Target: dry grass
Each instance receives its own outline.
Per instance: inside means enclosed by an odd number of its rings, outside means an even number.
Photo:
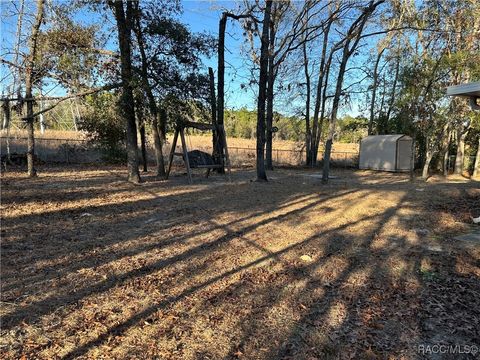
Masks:
[[[54,130],[47,129],[43,135],[37,130],[35,134],[36,138],[41,139],[57,139],[82,140],[86,138],[84,132]],[[211,140],[211,135],[204,135],[192,134],[187,137],[189,147],[196,148],[211,148],[212,138]],[[228,138],[228,146],[233,147],[256,149],[256,139]],[[297,143],[293,141],[281,140],[274,140],[274,148],[281,150],[300,150],[304,143]],[[358,152],[358,144],[352,144],[334,143],[333,151]],[[9,135],[13,138],[23,138],[27,136],[26,130],[11,130]],[[0,130],[0,137],[8,136],[6,130]],[[167,139],[170,144],[174,134],[169,134]],[[149,143],[154,143],[150,139]]]
[[[296,142],[288,140],[282,140],[274,139],[273,146],[275,149],[284,150],[290,150],[297,151],[303,148],[304,144],[303,142]],[[234,147],[254,149],[256,148],[256,139],[250,139],[236,138],[228,137],[227,142],[229,147]],[[192,146],[196,148],[200,147],[211,146],[211,136],[207,135],[189,135],[188,139]],[[359,145],[354,143],[334,143],[333,147],[333,151],[342,152],[358,152],[359,148]],[[167,138],[171,142],[173,135],[172,135]]]
[[[187,139],[191,147],[195,147],[195,148],[208,146],[211,147],[212,139],[211,134],[206,133],[205,135],[188,135]],[[256,145],[255,139],[234,138],[230,137],[227,139],[228,147],[235,147],[255,149]],[[296,150],[298,146],[295,142],[291,141],[279,140],[275,140],[275,148],[287,150]],[[172,140],[173,136],[172,133],[168,138],[169,142],[173,141]]]
[[[101,157],[100,153],[87,144],[72,142],[72,140],[86,140],[85,135],[80,132],[47,130],[44,134],[36,133],[36,152],[40,159],[47,162],[91,163]],[[273,161],[275,165],[297,166],[305,163],[305,152],[303,148],[304,143],[297,143],[292,141],[274,140]],[[256,150],[256,139],[228,138],[228,144],[230,151],[230,159],[233,167],[249,167],[254,166]],[[331,159],[334,165],[340,167],[351,166],[357,163],[358,144],[347,144],[340,143],[334,144]],[[196,135],[187,135],[187,146],[189,150],[196,149],[211,153],[212,149],[212,142],[211,135]],[[22,153],[26,152],[27,141],[23,139],[27,136],[25,131],[11,131],[10,148],[12,152]],[[147,139],[147,146],[150,162],[154,164],[154,151],[152,139]],[[164,156],[168,155],[173,138],[173,134],[169,134],[164,149]],[[2,140],[2,151],[6,151],[6,142]],[[6,131],[0,131],[0,136],[6,136]],[[323,149],[320,149],[318,158],[321,159]],[[177,143],[180,152],[180,139]],[[71,147],[65,147],[66,142]],[[67,148],[71,153],[66,154]]]
[[[47,129],[43,134],[39,131],[34,132],[37,139],[57,139],[78,140],[83,140],[86,138],[83,132],[56,130]],[[18,138],[26,138],[27,134],[26,130],[10,130],[10,135],[13,139]],[[7,137],[7,130],[3,129],[0,132],[0,137]]]
[[[480,211],[478,183],[464,181],[410,184],[403,174],[336,171],[337,179],[322,187],[316,174],[307,171],[275,170],[268,184],[252,182],[253,172],[236,171],[230,184],[218,175],[208,180],[196,176],[194,185],[188,186],[183,175],[159,183],[147,176],[145,183],[137,186],[125,182],[123,168],[70,168],[40,168],[40,178],[31,180],[16,172],[2,176],[2,337],[0,350],[2,359],[26,358],[195,359],[417,359],[416,345],[441,342],[473,344],[479,340],[480,306],[480,251],[478,245],[467,249],[452,240],[453,234],[468,230],[469,211]],[[418,229],[429,229],[429,235],[419,235]]]

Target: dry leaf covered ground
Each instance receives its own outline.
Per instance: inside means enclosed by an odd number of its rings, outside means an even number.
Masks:
[[[219,175],[207,180],[197,175],[194,185],[188,185],[183,175],[159,183],[148,177],[141,186],[126,183],[123,167],[41,168],[39,179],[27,180],[21,172],[2,175],[2,279],[1,309],[2,321],[0,355],[2,359],[104,358],[109,359],[409,359],[429,357],[419,352],[419,346],[439,344],[480,346],[480,244],[454,241],[454,235],[471,230],[470,215],[480,216],[480,183],[459,179],[409,183],[407,175],[354,171],[336,171],[330,185],[321,185],[317,173],[305,170],[275,169],[268,184],[252,182],[254,172],[236,171],[228,183]],[[473,357],[471,353],[445,358]]]

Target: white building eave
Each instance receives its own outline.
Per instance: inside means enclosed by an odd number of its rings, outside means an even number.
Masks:
[[[476,82],[447,87],[447,95],[451,96],[455,96],[468,97],[470,100],[470,104],[473,110],[480,110],[480,106],[477,101],[480,97],[480,81]]]

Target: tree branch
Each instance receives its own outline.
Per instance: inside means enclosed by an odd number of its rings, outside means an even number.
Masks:
[[[22,117],[22,120],[26,121],[30,119],[33,119],[38,116],[51,110],[57,106],[64,101],[73,98],[81,97],[103,91],[106,91],[121,87],[123,85],[118,83],[114,84],[107,85],[97,88],[90,89],[85,91],[58,98],[55,98],[59,100],[54,104],[42,110],[35,113],[30,116]],[[53,97],[48,97],[40,98],[42,97],[37,98],[33,97],[35,98],[23,99],[21,100],[26,101],[32,101],[43,100],[56,99]],[[7,100],[7,99],[2,99],[2,101]]]

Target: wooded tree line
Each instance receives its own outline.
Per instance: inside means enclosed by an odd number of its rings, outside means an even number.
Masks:
[[[332,144],[347,127],[338,121],[354,107],[355,111],[367,115],[366,120],[348,122],[355,130],[364,129],[370,134],[402,133],[414,136],[418,158],[425,177],[434,159],[439,159],[446,172],[446,158],[453,150],[456,154],[455,173],[463,172],[465,149],[479,152],[480,114],[472,112],[464,99],[445,97],[445,87],[480,79],[480,4],[473,0],[425,0],[418,2],[403,0],[254,1],[244,0],[231,9],[223,9],[218,20],[218,34],[194,34],[178,20],[182,3],[166,1],[151,2],[131,1],[76,1],[54,4],[40,0],[32,8],[22,0],[13,10],[17,24],[17,36],[8,54],[2,56],[2,63],[11,71],[13,82],[4,91],[8,109],[18,112],[24,120],[29,134],[28,173],[34,177],[34,123],[40,113],[50,109],[39,109],[39,100],[47,97],[40,92],[58,85],[65,90],[68,96],[58,97],[58,104],[69,96],[88,95],[86,102],[94,111],[87,112],[85,127],[93,132],[106,116],[116,116],[123,121],[129,181],[140,182],[139,159],[146,165],[145,146],[147,129],[153,137],[156,156],[156,175],[161,178],[166,173],[162,148],[166,133],[179,121],[193,119],[212,122],[232,133],[257,137],[257,180],[267,181],[266,170],[273,169],[272,154],[275,125],[280,131],[287,118],[305,144],[308,165],[317,167],[320,144],[324,144],[322,160],[323,182],[328,181]],[[255,124],[252,128],[250,111],[229,111],[225,99],[225,38],[232,21],[242,26],[245,43],[242,54],[251,66],[251,78],[241,86],[254,92],[256,98]],[[77,15],[86,11],[114,20],[115,27],[109,28],[104,24],[82,25]],[[118,102],[117,110],[105,109],[106,103],[100,92],[109,92]],[[217,69],[203,69],[201,58],[217,56]],[[215,154],[222,154],[221,138],[213,132]],[[115,50],[109,44],[113,33],[119,47]]]
[[[227,136],[239,138],[252,139],[256,139],[256,130],[257,112],[253,110],[249,110],[245,108],[236,110],[230,109],[225,110],[225,128]],[[273,140],[290,140],[305,145],[305,119],[299,115],[286,116],[277,112],[273,112],[273,125],[276,131],[273,134]],[[361,116],[354,117],[347,115],[338,118],[338,128],[336,132],[335,140],[344,143],[358,143],[363,137],[367,136],[368,119]],[[326,125],[322,131],[326,132]]]
[[[332,142],[338,130],[338,113],[350,103],[364,104],[362,111],[369,114],[368,134],[404,133],[415,137],[419,162],[423,167],[423,176],[427,177],[432,158],[441,155],[445,172],[447,155],[453,148],[456,152],[455,173],[463,172],[465,139],[470,139],[470,149],[479,151],[479,114],[471,111],[464,99],[448,99],[445,95],[445,87],[480,79],[480,44],[479,40],[480,4],[474,1],[451,1],[429,0],[420,2],[402,1],[333,1],[325,2],[307,1],[303,3],[274,2],[271,8],[265,6],[265,12],[270,12],[269,25],[274,31],[263,34],[262,46],[268,43],[273,50],[269,52],[271,57],[282,51],[275,46],[293,40],[293,45],[287,46],[277,64],[273,60],[274,77],[259,85],[260,93],[267,86],[267,104],[274,101],[277,94],[290,93],[290,101],[305,102],[300,108],[305,120],[305,139],[308,163],[315,167],[320,140],[325,139],[325,148],[323,158],[323,181],[328,181],[329,163]],[[267,160],[269,149],[267,135],[266,142]],[[270,126],[267,119],[267,134]],[[263,101],[259,93],[258,102]],[[281,83],[275,88],[275,82]]]

